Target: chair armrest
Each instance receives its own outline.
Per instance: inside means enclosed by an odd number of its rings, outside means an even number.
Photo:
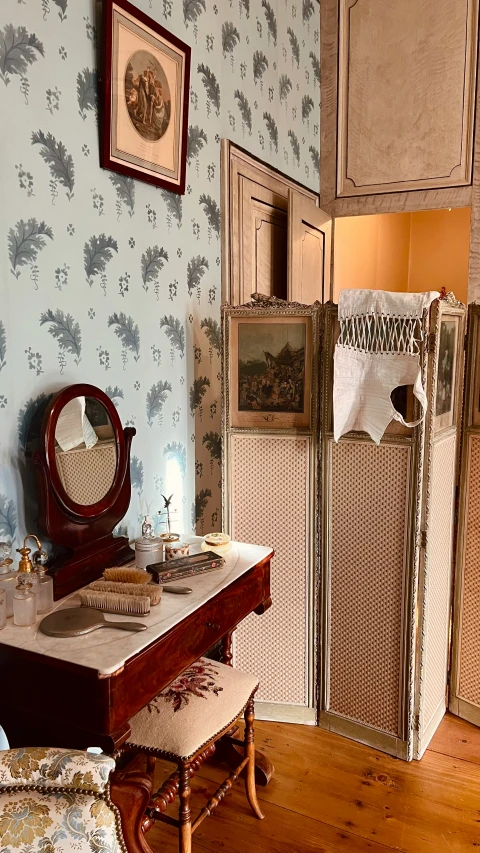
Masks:
[[[27,747],[0,751],[0,792],[4,787],[23,785],[37,785],[47,789],[56,789],[64,787],[101,793],[105,790],[115,763],[113,759],[103,755],[93,755],[82,751],[53,748]]]
[[[153,853],[144,836],[145,813],[150,801],[152,790],[152,779],[143,772],[131,770],[133,771],[118,771],[112,774],[110,782],[110,798],[119,811],[121,818],[123,835],[129,853]]]

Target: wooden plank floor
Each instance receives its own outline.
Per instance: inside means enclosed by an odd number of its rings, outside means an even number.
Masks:
[[[406,763],[318,728],[263,722],[256,722],[256,745],[269,755],[276,768],[275,776],[266,788],[257,788],[265,819],[258,822],[248,807],[240,781],[212,816],[205,821],[194,836],[193,850],[199,853],[334,853],[385,853],[392,850],[408,853],[458,853],[480,850],[480,729],[447,714],[421,762]],[[192,782],[194,815],[211,795],[217,783],[226,775],[225,768],[210,761]],[[175,829],[157,823],[147,836],[150,847],[159,853],[176,853],[178,848]],[[158,784],[172,769],[172,765],[158,763]]]

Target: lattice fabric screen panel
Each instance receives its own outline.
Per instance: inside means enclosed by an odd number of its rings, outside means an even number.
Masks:
[[[459,660],[458,697],[480,708],[480,534],[480,436],[472,434],[469,438],[469,456],[467,469],[468,475],[467,495],[465,511],[464,552],[464,566],[463,589],[459,646]]]
[[[432,459],[428,532],[428,550],[426,556],[426,571],[424,588],[425,626],[422,644],[422,664],[423,674],[420,692],[420,714],[421,736],[423,736],[440,707],[446,708],[446,694],[448,663],[451,593],[453,561],[453,535],[456,476],[456,454],[457,438],[455,433],[443,439],[437,438],[432,450]],[[421,750],[427,745],[420,743]]]
[[[103,498],[111,488],[115,474],[117,461],[116,443],[112,442],[100,442],[91,448],[81,448],[56,452],[56,459],[58,472],[63,485],[71,500],[82,505],[89,505],[97,502]]]
[[[307,650],[309,642],[307,618],[309,589],[309,542],[308,517],[310,502],[310,437],[297,438],[233,434],[230,439],[231,491],[231,533],[233,539],[274,547],[275,555],[271,565],[271,583],[272,607],[260,617],[252,613],[235,631],[235,664],[240,669],[255,673],[261,681],[256,698],[260,701],[308,706]]]
[[[329,665],[327,711],[396,736],[401,736],[400,694],[402,677],[401,658],[403,623],[403,592],[406,564],[407,509],[410,456],[409,446],[344,440],[337,444],[329,442],[328,496],[330,508],[329,553],[330,557],[328,645]]]

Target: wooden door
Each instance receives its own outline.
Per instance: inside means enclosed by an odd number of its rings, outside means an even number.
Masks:
[[[310,305],[317,300],[322,303],[330,299],[331,235],[331,217],[293,190],[289,190],[288,205],[288,280],[287,297],[289,301],[296,301]]]
[[[241,181],[241,235],[240,244],[241,252],[239,273],[240,281],[240,304],[249,302],[253,293],[258,293],[283,299],[287,299],[287,229],[288,215],[286,199],[271,189],[242,176]]]
[[[249,303],[253,292],[285,299],[290,298],[287,281],[289,271],[288,264],[289,213],[292,202],[288,200],[290,191],[295,201],[296,209],[300,210],[304,201],[310,211],[317,211],[318,196],[238,149],[227,140],[223,140],[222,147],[222,289],[223,301],[233,305]],[[312,232],[308,237],[307,243],[315,242],[315,221],[312,217]],[[310,249],[309,258],[314,259],[314,254]]]

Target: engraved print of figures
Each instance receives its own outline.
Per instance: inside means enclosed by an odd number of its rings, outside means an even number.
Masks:
[[[240,323],[238,333],[238,360],[239,366],[238,403],[239,411],[283,412],[302,412],[304,407],[305,385],[305,347],[306,343],[305,326],[297,324],[277,324],[253,326],[247,323]]]
[[[279,308],[277,312],[264,315],[238,315],[227,316],[229,343],[230,418],[232,427],[259,428],[309,428],[311,416],[312,361],[312,316],[302,316]]]
[[[154,55],[150,51],[140,50],[132,54],[128,61],[125,72],[125,99],[131,122],[137,131],[144,139],[156,141],[163,136],[169,125],[171,109],[171,97],[167,79],[164,70]]]
[[[450,316],[441,319],[440,328],[438,364],[436,396],[435,401],[435,429],[442,429],[453,425],[454,421],[455,395],[454,380],[456,368],[458,324],[458,318]]]

